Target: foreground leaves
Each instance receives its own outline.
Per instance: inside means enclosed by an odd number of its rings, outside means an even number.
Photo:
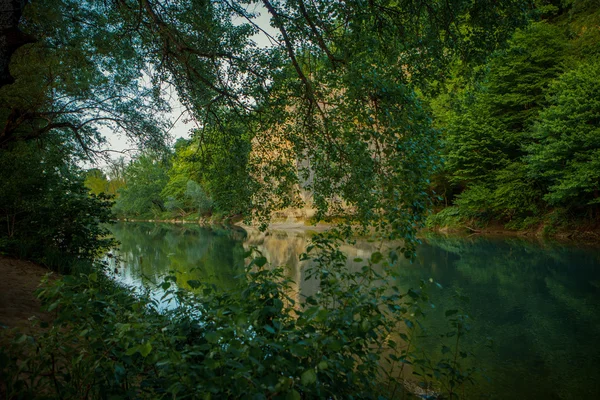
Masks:
[[[300,304],[296,302],[292,282],[285,278],[282,268],[267,269],[264,257],[258,253],[246,271],[247,281],[241,291],[219,292],[209,285],[198,282],[187,282],[194,292],[177,289],[177,279],[173,276],[166,277],[167,298],[174,302],[170,310],[159,312],[159,303],[146,295],[135,296],[100,273],[66,277],[41,290],[39,295],[56,315],[54,324],[35,337],[17,336],[10,347],[0,351],[0,378],[5,382],[8,398],[44,398],[46,393],[53,398],[323,398],[364,398],[393,397],[403,392],[402,376],[387,364],[397,365],[396,371],[403,371],[402,365],[414,362],[415,370],[439,369],[435,376],[453,382],[439,388],[460,386],[465,379],[456,379],[456,365],[447,364],[447,373],[422,357],[416,359],[411,341],[418,331],[418,318],[423,315],[419,304],[428,300],[422,289],[415,290],[407,297],[390,285],[389,274],[376,272],[372,264],[366,264],[359,272],[349,272],[345,266],[345,257],[325,236],[317,236],[311,249],[304,257],[313,261],[306,275],[320,282],[320,291]],[[402,333],[398,344],[393,339],[399,329]]]

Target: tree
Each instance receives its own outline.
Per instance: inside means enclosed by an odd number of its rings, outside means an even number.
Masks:
[[[462,192],[455,199],[464,216],[482,220],[495,219],[508,222],[538,215],[544,208],[542,201],[542,185],[536,176],[529,174],[525,156],[527,147],[533,140],[531,128],[546,104],[545,94],[552,82],[567,66],[565,61],[568,44],[563,29],[545,22],[536,22],[514,34],[505,50],[497,52],[488,62],[486,75],[469,91],[463,92],[460,105],[450,112],[446,127],[445,146],[447,163],[445,167],[451,175],[450,180],[462,187]]]
[[[195,157],[199,166],[199,181],[213,201],[215,210],[229,216],[236,215],[250,216],[252,212],[252,203],[257,181],[251,174],[250,165],[250,154],[252,150],[252,132],[242,125],[225,117],[219,128],[207,129],[196,132],[192,143],[196,145],[191,148],[196,148]]]
[[[107,167],[107,172],[109,181],[108,186],[108,193],[118,198],[120,189],[126,186],[125,174],[126,164],[124,157],[121,157],[115,160],[110,160]]]
[[[96,168],[92,168],[85,172],[85,179],[84,183],[91,193],[98,195],[101,193],[109,193],[109,181],[105,175],[100,169]]]
[[[254,138],[270,165],[259,165],[259,176],[271,198],[275,194],[284,199],[261,202],[260,211],[274,205],[294,204],[294,189],[304,177],[311,177],[311,183],[305,186],[313,195],[313,203],[318,209],[318,217],[329,215],[349,215],[355,221],[376,227],[390,237],[413,238],[428,203],[426,190],[431,169],[436,161],[436,131],[431,128],[429,112],[417,96],[417,90],[427,91],[431,80],[442,79],[452,57],[472,59],[491,44],[491,32],[501,37],[507,33],[506,26],[483,26],[478,24],[502,9],[490,3],[453,3],[455,13],[447,13],[445,2],[427,2],[427,8],[419,2],[406,1],[382,2],[319,2],[317,7],[303,7],[302,3],[286,3],[287,9],[277,9],[264,2],[272,17],[273,25],[278,28],[291,64],[284,69],[276,83],[278,110]],[[310,37],[308,44],[299,51],[293,45]],[[472,34],[482,40],[468,43]]]
[[[162,2],[154,0],[59,0],[37,0],[25,9],[23,27],[39,41],[20,49],[13,60],[16,81],[1,93],[2,143],[35,138],[57,129],[88,154],[103,141],[99,128],[103,124],[139,138],[142,144],[156,143],[164,131],[159,112],[168,108],[163,95],[165,83],[174,85],[186,109],[206,127],[225,136],[244,126],[257,149],[248,166],[262,186],[253,194],[254,212],[265,220],[274,208],[296,203],[295,189],[303,176],[312,174],[310,189],[321,215],[344,212],[367,225],[375,225],[392,235],[413,238],[428,202],[426,191],[429,171],[435,160],[436,132],[431,129],[429,113],[418,98],[416,90],[428,90],[431,81],[443,79],[448,64],[454,57],[479,61],[525,20],[524,1],[456,1],[450,5],[445,1],[398,0],[356,1],[261,1],[277,33],[271,48],[261,49],[252,43],[252,35],[260,31],[247,7],[256,1],[244,0]],[[270,157],[278,143],[286,143],[283,157]]]
[[[149,67],[131,41],[121,38],[125,32],[115,30],[115,25],[122,24],[122,19],[100,2],[63,0],[57,1],[37,0],[27,5],[23,12],[22,30],[38,40],[33,43],[20,47],[11,59],[11,69],[15,82],[0,89],[0,149],[18,140],[31,140],[42,137],[53,130],[59,131],[88,155],[102,144],[103,137],[99,130],[104,127],[126,134],[147,145],[156,144],[164,133],[165,124],[161,119],[161,111],[167,110],[169,106],[160,97],[160,93],[143,84],[144,72]]]
[[[117,200],[116,205],[117,212],[127,216],[144,217],[150,217],[165,210],[165,206],[161,196],[161,192],[168,180],[167,171],[168,165],[166,160],[158,154],[150,153],[144,153],[132,161],[125,169],[125,177],[127,184],[120,191],[120,196]]]
[[[4,2],[0,7],[0,88],[5,85],[13,83],[14,79],[10,74],[9,67],[10,59],[13,53],[20,47],[34,40],[33,38],[23,33],[18,27],[24,7],[28,0],[9,0]]]
[[[544,197],[550,204],[578,208],[593,205],[595,210],[600,202],[600,61],[595,60],[582,64],[577,68],[564,74],[552,85],[547,98],[550,106],[542,111],[534,129],[535,142],[527,148],[529,154],[527,158],[530,174],[543,180],[548,190]]]
[[[450,121],[447,135],[449,168],[455,172],[455,179],[466,181],[480,180],[493,177],[493,172],[503,168],[509,162],[517,160],[524,154],[523,146],[529,142],[529,130],[541,109],[545,104],[545,93],[552,80],[558,76],[565,67],[563,63],[567,42],[563,32],[557,27],[544,22],[533,24],[521,31],[517,31],[511,40],[507,49],[496,54],[487,65],[489,71],[483,81],[474,92],[466,94],[463,99],[463,104]]]
[[[60,138],[53,138],[51,134],[43,142],[22,142],[14,144],[0,153],[0,211],[4,227],[0,231],[0,251],[19,256],[34,259],[62,272],[69,272],[73,263],[84,260],[89,262],[95,258],[100,250],[108,248],[113,244],[111,239],[106,239],[107,230],[99,224],[108,222],[111,216],[110,208],[113,203],[103,195],[89,195],[89,191],[84,185],[83,173],[73,161],[71,154],[65,154],[65,145]]]
[[[198,147],[193,145],[188,140],[180,139],[175,143],[175,154],[171,162],[171,166],[168,171],[168,180],[161,193],[167,207],[171,211],[177,211],[181,214],[186,214],[197,211],[186,194],[188,182],[200,180],[200,171],[201,166],[197,161]]]
[[[522,30],[518,30],[509,42],[509,47],[492,59],[488,66],[490,72],[486,84],[486,92],[482,94],[489,105],[489,113],[503,125],[498,138],[505,146],[504,151],[512,160],[524,154],[523,146],[529,139],[529,131],[540,111],[546,104],[546,92],[549,86],[565,69],[568,41],[563,29],[545,22],[536,22]]]

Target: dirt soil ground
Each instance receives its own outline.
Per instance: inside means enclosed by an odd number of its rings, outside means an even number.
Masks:
[[[36,317],[42,320],[48,321],[49,316],[40,310],[41,305],[38,299],[35,297],[34,292],[38,287],[43,276],[49,272],[48,269],[28,261],[21,260],[0,256],[0,331],[4,328],[18,328],[26,330],[31,326],[31,317]]]

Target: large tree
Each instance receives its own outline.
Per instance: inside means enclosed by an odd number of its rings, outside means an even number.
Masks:
[[[0,5],[0,87],[15,82],[9,71],[9,65],[12,54],[20,47],[34,40],[32,37],[27,35],[20,30],[18,26],[27,0],[4,0]]]
[[[544,199],[552,205],[559,205],[575,208],[588,208],[596,218],[600,201],[600,60],[597,59],[587,63],[583,63],[577,68],[564,74],[553,83],[548,94],[549,106],[540,113],[540,117],[534,128],[534,142],[527,149],[529,153],[527,160],[531,174],[543,180],[548,189]]]
[[[480,60],[509,36],[514,27],[524,21],[527,0],[442,1],[402,0],[303,1],[207,0],[164,1],[160,0],[35,0],[25,9],[22,29],[36,38],[37,42],[21,48],[12,59],[15,83],[0,90],[0,148],[15,141],[37,139],[56,129],[89,154],[104,140],[99,128],[103,126],[131,135],[145,145],[159,142],[167,126],[160,113],[168,110],[168,87],[175,88],[186,109],[204,128],[227,134],[229,126],[245,127],[254,144],[249,169],[262,186],[252,199],[265,219],[273,208],[295,203],[298,184],[302,182],[314,195],[314,202],[321,215],[349,212],[366,225],[375,225],[394,236],[412,237],[427,203],[426,189],[429,169],[435,162],[436,131],[431,127],[430,115],[416,93],[429,91],[435,82],[445,79],[447,62],[458,57],[466,61]],[[260,11],[267,14],[276,34],[258,24],[251,9],[260,3]],[[258,47],[253,41],[253,35],[262,33],[271,39],[270,47]]]

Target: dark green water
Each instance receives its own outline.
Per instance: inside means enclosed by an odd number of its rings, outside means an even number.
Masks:
[[[600,399],[600,249],[528,241],[515,238],[496,239],[484,238],[450,238],[432,236],[418,248],[416,262],[404,262],[398,267],[400,287],[408,288],[431,278],[442,285],[443,289],[432,289],[431,300],[436,305],[422,322],[431,334],[420,343],[434,352],[442,350],[438,334],[447,331],[444,310],[457,306],[456,291],[471,300],[461,306],[473,317],[472,330],[460,345],[475,354],[466,360],[466,365],[479,367],[489,379],[480,378],[477,387],[469,389],[468,398],[521,399]],[[246,247],[254,245],[264,252],[273,264],[288,265],[288,275],[300,284],[298,294],[309,294],[317,290],[317,283],[303,280],[303,267],[298,261],[298,256],[307,245],[307,235],[301,231],[273,232],[267,236],[251,231],[206,229],[189,225],[143,224],[115,224],[111,229],[121,244],[119,254],[123,260],[118,267],[117,279],[129,285],[149,288],[170,270],[177,270],[182,282],[192,279],[208,281],[224,289],[234,288],[244,267],[242,255]],[[359,240],[356,246],[344,248],[350,257],[368,257],[375,249],[375,244]],[[489,339],[494,343],[490,349],[487,345]],[[155,296],[160,296],[160,291],[154,289]]]

